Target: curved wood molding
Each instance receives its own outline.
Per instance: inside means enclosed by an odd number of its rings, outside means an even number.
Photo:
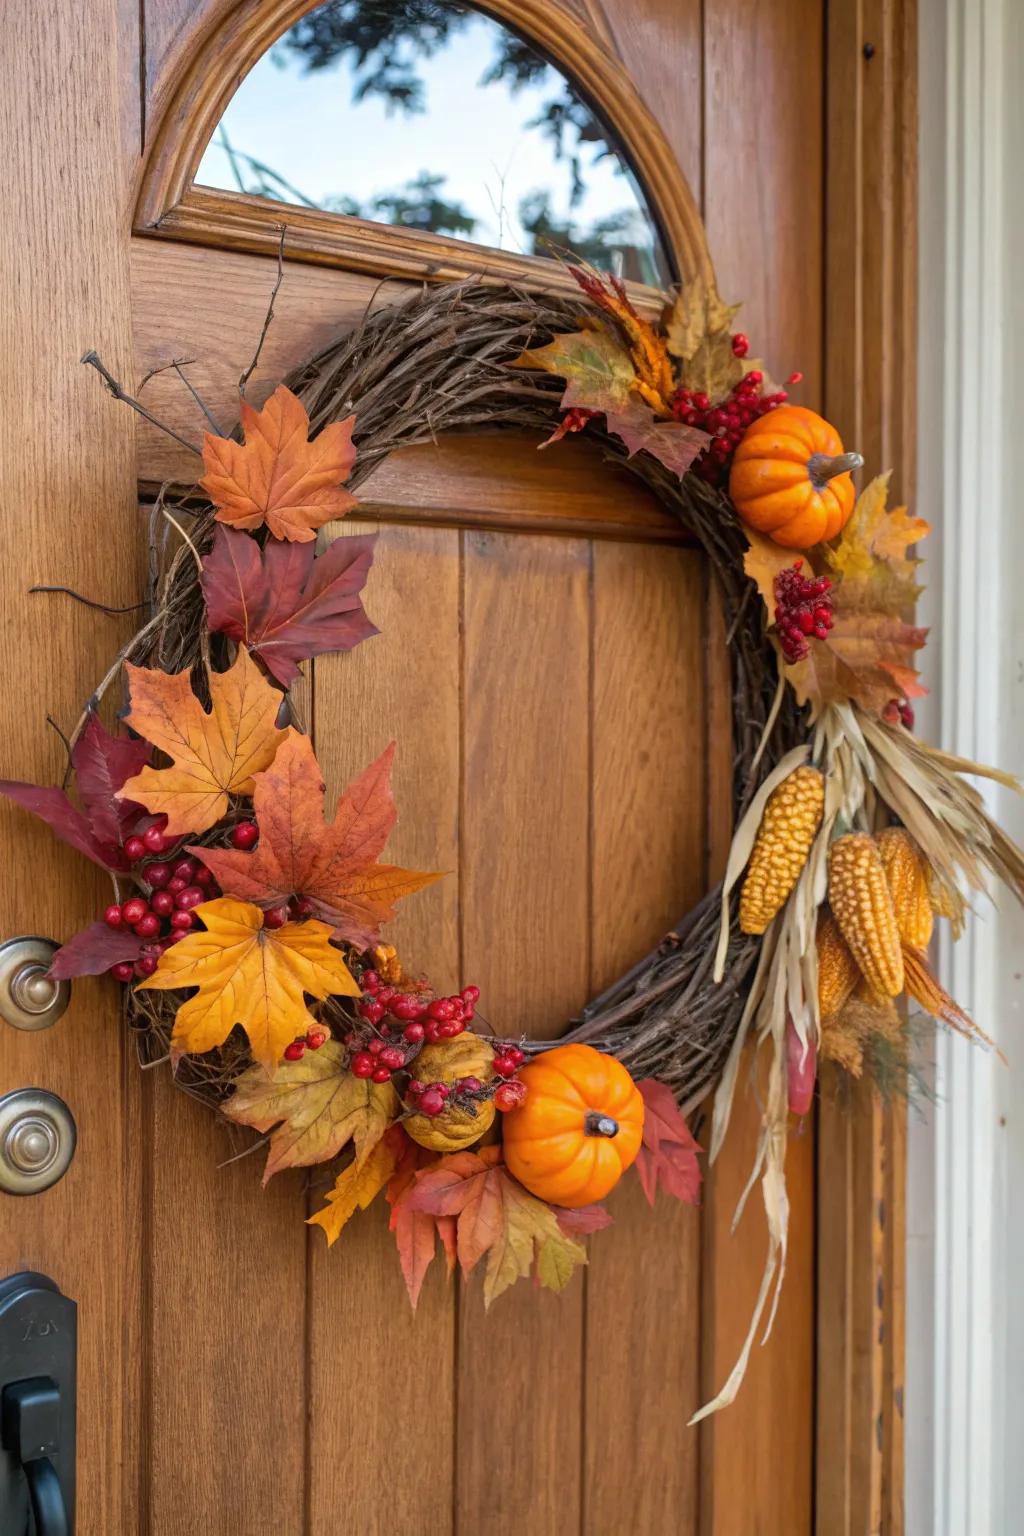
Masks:
[[[415,233],[339,214],[280,204],[264,198],[192,185],[201,158],[232,96],[253,65],[294,22],[314,7],[309,0],[243,0],[183,64],[147,158],[134,223],[135,232],[263,253],[276,253],[286,224],[285,247],[290,259],[347,267],[381,276],[444,281],[474,276],[519,282],[533,289],[577,291],[562,267],[549,259],[473,246],[442,235]],[[685,281],[712,273],[703,222],[686,180],[656,120],[642,102],[626,72],[577,18],[557,0],[489,0],[479,8],[531,40],[579,87],[611,129],[640,182],[676,273]],[[658,296],[636,284],[639,295]]]

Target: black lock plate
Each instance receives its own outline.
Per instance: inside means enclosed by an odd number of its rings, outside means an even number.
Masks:
[[[60,1395],[58,1447],[50,1457],[61,1485],[72,1531],[74,1527],[75,1487],[76,1345],[76,1304],[62,1294],[52,1280],[38,1273],[26,1272],[0,1280],[0,1399],[6,1386],[33,1378],[50,1378]],[[5,1443],[0,1450],[0,1531],[5,1536],[36,1536],[30,1514],[27,1482],[22,1466]]]

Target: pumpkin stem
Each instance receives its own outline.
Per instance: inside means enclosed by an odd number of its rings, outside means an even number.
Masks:
[[[612,1117],[595,1112],[590,1112],[585,1116],[584,1129],[586,1135],[611,1138],[617,1135],[619,1130],[618,1122]]]
[[[822,490],[829,481],[839,475],[861,468],[864,463],[863,456],[856,452],[846,452],[834,457],[818,453],[812,454],[807,463],[809,477],[817,490]]]

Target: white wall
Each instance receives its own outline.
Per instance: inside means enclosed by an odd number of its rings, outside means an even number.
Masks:
[[[920,468],[917,509],[937,526],[927,546],[925,618],[935,627],[925,669],[934,696],[919,720],[928,736],[967,756],[1024,772],[1024,535],[1024,417],[1017,403],[1017,356],[1024,352],[1024,0],[921,0]],[[907,1364],[907,1532],[913,1536],[1001,1536],[1024,1529],[1024,1117],[1024,917],[1004,896],[997,911],[983,900],[962,943],[940,950],[946,984],[1001,1044],[1010,1065],[942,1032],[934,1044],[937,1104],[911,1119],[909,1138]],[[1024,839],[1024,807],[1012,793],[986,786],[989,806],[1018,840]]]

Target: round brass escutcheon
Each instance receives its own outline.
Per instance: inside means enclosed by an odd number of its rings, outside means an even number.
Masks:
[[[67,1105],[56,1095],[40,1089],[20,1089],[0,1097],[0,1191],[18,1196],[38,1193],[52,1186],[64,1175],[74,1156],[77,1134],[74,1119]]]
[[[54,980],[48,973],[58,946],[49,940],[36,937],[19,937],[0,944],[0,1017],[15,1028],[33,1031],[50,1027],[64,1014],[70,998],[70,982]]]

